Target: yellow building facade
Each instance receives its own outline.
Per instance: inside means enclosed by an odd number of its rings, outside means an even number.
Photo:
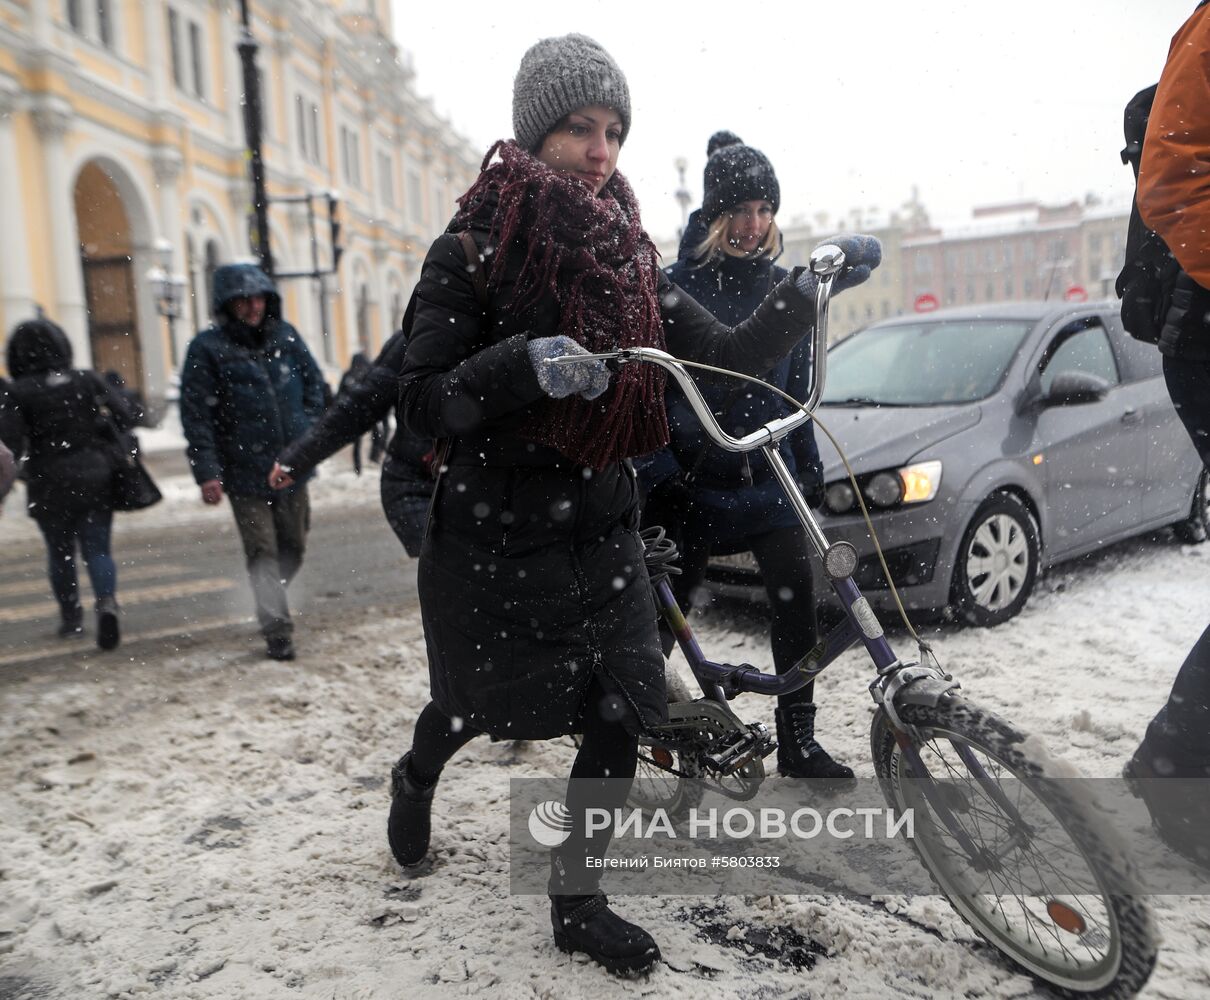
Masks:
[[[172,392],[174,376],[191,335],[210,321],[209,282],[215,266],[250,258],[252,189],[245,146],[242,73],[237,47],[242,32],[240,4],[229,0],[0,0],[0,330],[42,312],[64,326],[73,344],[76,366],[117,370],[156,407]],[[298,278],[279,280],[285,315],[301,332],[332,382],[356,349],[373,354],[397,327],[428,246],[455,210],[454,200],[475,178],[481,157],[415,90],[410,61],[394,44],[389,0],[249,0],[263,102],[263,143],[272,253],[278,274],[330,268],[327,193],[338,192],[343,252],[337,272],[324,279]],[[168,321],[156,297],[156,269],[168,262],[184,291],[180,319]],[[305,195],[314,195],[315,226],[309,221]]]

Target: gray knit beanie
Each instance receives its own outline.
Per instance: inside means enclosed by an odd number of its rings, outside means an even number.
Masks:
[[[737,205],[750,200],[768,200],[776,213],[780,204],[780,190],[777,178],[771,163],[761,151],[743,144],[741,139],[733,133],[724,130],[715,133],[708,142],[708,159],[703,178],[702,222],[708,226],[722,214]]]
[[[518,144],[529,152],[537,149],[546,135],[567,115],[583,107],[599,105],[615,110],[622,119],[622,142],[629,132],[631,116],[630,95],[625,77],[610,55],[593,39],[574,33],[559,37],[546,38],[534,44],[524,55],[514,81],[513,102],[513,129]]]

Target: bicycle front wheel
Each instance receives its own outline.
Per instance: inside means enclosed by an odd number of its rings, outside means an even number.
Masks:
[[[1132,884],[1133,864],[1095,805],[1061,781],[1041,779],[1055,772],[1043,749],[1015,727],[959,697],[949,697],[935,707],[908,705],[898,709],[903,722],[917,729],[913,744],[933,784],[933,801],[928,798],[885,713],[877,711],[871,731],[871,747],[882,790],[893,809],[912,809],[916,818],[913,845],[930,874],[961,917],[1000,952],[1062,996],[1114,1000],[1135,996],[1148,979],[1156,961],[1157,943],[1150,908],[1142,897],[1122,893],[1122,886]],[[953,825],[942,820],[933,803],[948,813]]]

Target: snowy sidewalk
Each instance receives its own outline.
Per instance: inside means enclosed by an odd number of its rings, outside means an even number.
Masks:
[[[652,929],[666,957],[647,980],[622,981],[553,948],[545,899],[508,894],[508,778],[565,774],[573,753],[568,743],[473,742],[452,762],[437,793],[433,871],[411,878],[395,868],[385,844],[386,778],[428,696],[426,657],[416,613],[377,611],[333,613],[297,664],[276,664],[249,657],[238,637],[224,637],[171,661],[31,675],[0,687],[0,784],[10,791],[0,812],[4,890],[0,913],[0,995],[51,1000],[99,998],[395,1000],[402,997],[574,998],[682,996],[856,998],[1002,998],[1035,996],[1030,981],[1005,969],[935,897],[862,901],[822,897],[624,898],[618,909]],[[958,631],[936,639],[937,653],[971,697],[1020,723],[1091,775],[1116,775],[1207,616],[1210,547],[1180,547],[1157,535],[1046,579],[1024,614],[1000,629]],[[1210,898],[1157,898],[1164,949],[1145,997],[1189,1000],[1210,995]],[[830,749],[869,776],[867,665],[850,653],[820,678],[820,729]],[[697,629],[705,648],[770,669],[767,641],[715,617]],[[736,704],[745,719],[771,721],[771,705],[751,697]]]

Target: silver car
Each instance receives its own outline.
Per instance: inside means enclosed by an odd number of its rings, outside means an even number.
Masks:
[[[976,625],[998,625],[1021,611],[1042,569],[1148,530],[1171,524],[1182,541],[1202,542],[1210,529],[1210,481],[1168,398],[1157,348],[1133,340],[1122,328],[1113,304],[1024,303],[954,309],[878,322],[829,350],[826,389],[817,415],[848,455],[897,588],[909,609],[955,611]],[[887,607],[891,597],[842,462],[825,433],[816,430],[828,488],[820,520],[829,539],[853,542],[861,558],[856,579],[870,601]],[[750,556],[712,559],[709,578],[717,585],[750,587],[757,582]]]

